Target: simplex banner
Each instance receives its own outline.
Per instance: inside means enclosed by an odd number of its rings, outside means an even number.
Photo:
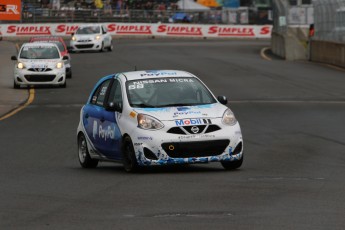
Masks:
[[[138,23],[101,23],[107,27],[109,33],[114,36],[152,36],[175,37],[186,37],[234,38],[271,38],[272,25],[204,25],[192,24],[160,24]],[[40,36],[44,35],[49,36],[49,35],[58,36],[69,36],[77,30],[79,26],[85,25],[87,24],[75,23],[57,23],[55,24],[2,24],[0,27],[0,31],[4,37],[11,37]]]

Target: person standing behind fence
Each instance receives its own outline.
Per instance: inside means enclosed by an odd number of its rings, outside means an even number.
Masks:
[[[112,16],[112,8],[110,0],[106,0],[104,6],[104,16]]]

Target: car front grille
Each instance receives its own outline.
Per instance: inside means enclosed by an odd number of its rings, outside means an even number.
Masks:
[[[91,40],[89,39],[82,39],[80,40],[76,41],[78,42],[91,42]]]
[[[201,141],[189,142],[170,142],[164,143],[161,145],[164,150],[168,155],[169,157],[176,158],[202,157],[216,156],[221,154],[223,153],[230,142],[230,140],[226,139],[222,139],[224,140]]]
[[[167,133],[183,135],[197,134],[204,133],[210,133],[222,129],[217,125],[212,124],[210,125],[201,125],[189,126],[185,126],[173,127],[168,130]]]
[[[32,82],[50,82],[54,80],[56,76],[57,75],[26,75],[24,76],[27,81]]]
[[[52,71],[52,69],[50,68],[29,68],[28,71],[37,72],[45,72]]]
[[[83,49],[92,48],[93,46],[93,44],[87,44],[83,45],[77,45],[75,46],[79,49]]]

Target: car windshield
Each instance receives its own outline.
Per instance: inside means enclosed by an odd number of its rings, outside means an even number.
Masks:
[[[182,106],[186,106],[208,104],[214,103],[217,101],[215,99],[209,91],[198,79],[190,77],[181,77],[177,78],[155,78],[144,80],[138,80],[128,81],[126,84],[128,98],[129,102],[132,107],[139,107],[143,108],[148,107],[161,107]]]
[[[19,57],[23,59],[59,59],[60,57],[58,49],[54,46],[25,46],[21,51],[20,55]]]
[[[83,27],[79,28],[76,32],[76,34],[82,35],[93,34],[99,34],[100,32],[100,27],[98,26],[89,26],[87,27]]]

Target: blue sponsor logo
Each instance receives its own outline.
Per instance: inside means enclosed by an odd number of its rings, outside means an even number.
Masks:
[[[204,124],[203,120],[201,119],[182,119],[180,120],[175,120],[175,122],[177,126],[192,125],[199,125]]]
[[[183,111],[190,110],[190,108],[186,107],[178,107],[177,110],[179,111]]]

